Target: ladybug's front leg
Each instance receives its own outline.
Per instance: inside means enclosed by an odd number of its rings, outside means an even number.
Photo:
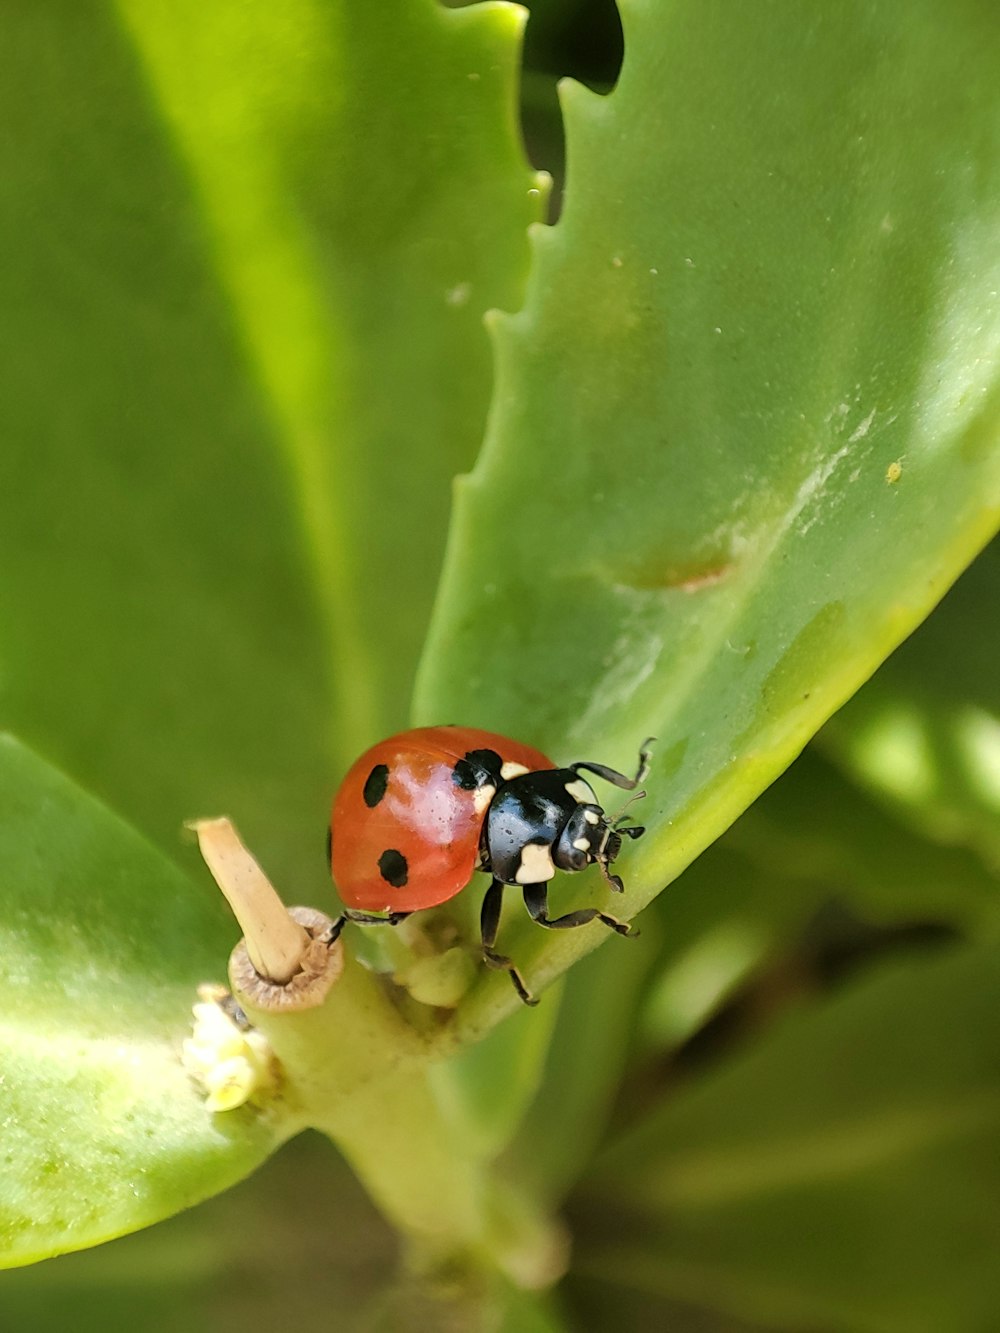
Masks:
[[[339,938],[344,926],[348,922],[363,926],[385,925],[396,926],[410,915],[410,912],[392,912],[382,915],[346,909],[332,924],[326,938],[327,945],[332,945]]]
[[[548,884],[544,882],[524,886],[523,895],[528,912],[538,924],[551,929],[569,929],[585,925],[596,919],[620,934],[626,936],[638,935],[638,931],[627,923],[621,921],[594,908],[580,909],[553,919],[548,918]]]
[[[639,761],[635,776],[632,778],[604,765],[587,761],[574,763],[569,766],[575,772],[582,770],[592,773],[609,783],[624,790],[635,790],[645,779],[649,771],[652,751],[651,747],[655,738],[649,737],[640,748]]]
[[[511,959],[496,952],[493,947],[499,927],[502,906],[504,883],[494,878],[484,897],[481,912],[481,931],[483,954],[487,966],[499,970],[507,971],[520,998],[526,1005],[533,1006],[539,1002],[529,992]]]

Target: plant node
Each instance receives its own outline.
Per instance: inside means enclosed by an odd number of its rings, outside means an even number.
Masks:
[[[230,958],[230,977],[241,1001],[256,1009],[292,1011],[314,1007],[322,1002],[343,968],[342,946],[326,943],[332,921],[324,914],[308,907],[287,908],[227,817],[193,821],[188,826],[196,833],[202,855],[245,935]]]

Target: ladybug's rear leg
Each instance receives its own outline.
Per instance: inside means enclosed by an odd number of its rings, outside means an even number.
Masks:
[[[326,944],[331,945],[339,938],[344,926],[348,922],[363,926],[385,925],[396,926],[410,915],[410,912],[391,912],[381,915],[349,909],[345,910],[333,923],[326,937]]]
[[[481,912],[481,931],[483,954],[486,965],[494,969],[507,971],[520,998],[526,1005],[535,1006],[539,1001],[530,994],[511,959],[496,952],[493,947],[499,927],[503,897],[504,884],[499,880],[494,878],[484,897]]]
[[[634,927],[594,908],[586,908],[567,913],[554,919],[548,918],[548,884],[545,882],[524,886],[523,893],[525,904],[530,915],[538,924],[551,929],[568,929],[583,926],[596,919],[611,929],[624,936],[634,936],[639,933]]]

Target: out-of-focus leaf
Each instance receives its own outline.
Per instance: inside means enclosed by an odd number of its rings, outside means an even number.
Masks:
[[[574,1329],[581,1333],[603,1333],[610,1327],[626,1330],[667,1329],[672,1333],[775,1333],[774,1325],[763,1325],[735,1316],[726,1317],[693,1304],[671,1300],[655,1293],[611,1281],[605,1282],[572,1271],[559,1293]]]
[[[616,949],[602,950],[581,961],[567,976],[559,991],[550,993],[558,1002],[558,1012],[537,1092],[511,1146],[510,1157],[518,1178],[548,1202],[558,1202],[578,1177],[600,1142],[634,1038],[641,989],[657,958],[657,944],[662,934],[657,922],[647,917],[642,936]],[[480,1046],[489,1046],[489,1036]]]
[[[824,897],[840,900],[874,923],[893,924],[909,919],[948,922],[974,933],[992,933],[1000,915],[1000,879],[973,853],[964,848],[943,848],[911,827],[845,779],[838,770],[811,749],[727,833],[723,846],[747,857],[758,872],[799,885],[798,894],[812,904]],[[787,910],[795,911],[794,896],[786,888]]]
[[[942,959],[892,968],[819,1008],[792,1015],[750,1053],[682,1095],[624,1136],[601,1160],[585,1204],[601,1227],[582,1223],[578,1261],[584,1272],[784,1327],[863,1330],[878,1333],[972,1333],[990,1327],[999,1304],[1000,1162],[995,1149],[1000,1125],[1000,951],[995,947],[955,950]]]
[[[739,987],[763,967],[792,957],[808,965],[812,949],[828,955],[828,965],[851,963],[851,950],[895,947],[952,936],[994,939],[1000,917],[1000,880],[965,848],[945,848],[923,837],[866,796],[812,750],[808,750],[656,903],[655,916],[663,942],[636,1026],[646,1051],[669,1051],[692,1036]]]
[[[545,1069],[552,1035],[560,1008],[558,994],[553,994],[551,1003],[543,1009],[521,1009],[479,1041],[468,1046],[444,1062],[431,1065],[428,1076],[441,1107],[467,1140],[474,1144],[485,1158],[493,1158],[506,1146],[538,1088]]]
[[[297,1139],[233,1189],[149,1230],[120,1238],[104,1246],[0,1274],[0,1327],[37,1332],[70,1328],[76,1333],[105,1333],[135,1327],[154,1333],[244,1333],[250,1322],[262,1327],[322,1328],[335,1310],[339,1328],[355,1333],[364,1325],[360,1313],[382,1288],[397,1261],[395,1237],[327,1141],[309,1133]]]
[[[897,5],[878,0],[808,8],[790,22],[787,5],[633,1],[624,9],[626,52],[620,83],[607,99],[570,85],[565,93],[569,161],[566,204],[558,226],[535,231],[535,264],[524,311],[495,321],[498,379],[490,430],[475,471],[461,484],[441,596],[418,687],[417,716],[468,718],[539,745],[561,760],[594,757],[627,769],[644,734],[660,737],[642,818],[651,832],[622,858],[630,912],[642,908],[778,774],[820,724],[924,616],[995,529],[1000,513],[1000,26],[978,0],[948,8],[916,0],[901,24]],[[598,927],[543,938],[527,923],[505,940],[536,988],[606,936]],[[466,1008],[470,1026],[511,1001],[495,977]]]
[[[491,374],[482,310],[517,303],[527,257],[525,228],[543,202],[519,147],[513,95],[521,12],[502,3],[450,14],[428,0],[155,5],[139,0],[60,0],[7,13],[0,55],[0,175],[5,183],[0,230],[0,344],[6,386],[0,411],[0,718],[177,855],[178,824],[196,813],[230,812],[279,881],[307,899],[324,885],[322,834],[333,779],[363,745],[406,720],[411,679],[438,571],[452,474],[471,460],[482,433]]]
[[[942,841],[964,843],[978,849],[991,864],[1000,868],[1000,594],[1000,541],[989,545],[924,625],[898,650],[869,683],[824,729],[822,744],[860,780]]]
[[[233,932],[213,898],[198,893],[163,857],[113,816],[12,740],[0,738],[0,893],[4,908],[0,931],[0,1127],[0,1268],[99,1242],[158,1220],[227,1187],[250,1172],[293,1129],[278,1103],[265,1113],[250,1107],[212,1116],[181,1063],[181,1043],[189,1031],[198,982],[218,979]]]
[[[565,1327],[551,1301],[544,1294],[522,1289],[495,1275],[484,1272],[472,1278],[464,1294],[442,1283],[411,1278],[389,1287],[361,1324],[365,1333],[423,1333],[430,1329],[489,1329],[499,1333],[561,1333]]]

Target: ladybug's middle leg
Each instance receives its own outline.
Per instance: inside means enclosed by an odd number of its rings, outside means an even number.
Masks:
[[[385,925],[396,926],[410,915],[410,912],[391,912],[381,915],[349,909],[345,909],[343,913],[333,922],[325,939],[326,945],[332,945],[339,937],[345,924],[349,922],[363,926]]]
[[[524,886],[523,893],[525,904],[530,915],[538,924],[551,929],[568,929],[583,926],[597,919],[609,928],[624,936],[635,935],[639,933],[630,925],[602,912],[595,908],[578,909],[553,919],[548,917],[548,886],[547,882]]]
[[[504,882],[494,878],[484,897],[481,912],[481,932],[483,955],[487,966],[499,970],[507,971],[520,998],[526,1005],[533,1006],[539,1002],[529,992],[511,959],[496,952],[493,947],[499,927],[503,897]]]

